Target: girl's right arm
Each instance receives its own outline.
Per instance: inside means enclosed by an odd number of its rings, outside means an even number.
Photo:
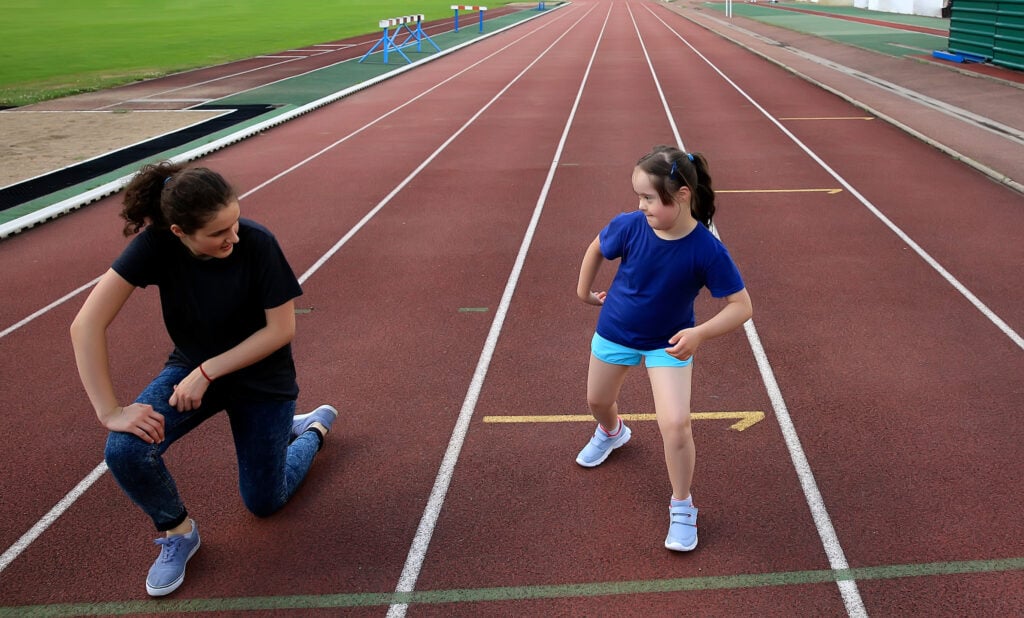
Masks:
[[[604,259],[600,246],[600,238],[596,237],[586,250],[580,270],[577,291],[578,298],[588,304],[601,306],[606,296],[606,292],[592,292],[592,286]]]
[[[70,330],[77,366],[82,383],[101,423],[109,430],[134,434],[149,443],[161,442],[164,436],[163,416],[158,413],[149,405],[138,404],[122,407],[118,403],[110,373],[106,331],[135,288],[111,268],[101,278],[88,297],[72,323]]]

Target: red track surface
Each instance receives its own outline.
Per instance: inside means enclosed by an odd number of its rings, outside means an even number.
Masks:
[[[694,493],[701,510],[701,547],[685,556],[663,550],[668,486],[656,425],[637,422],[633,441],[596,470],[581,469],[572,461],[592,429],[591,423],[484,424],[487,415],[585,414],[586,347],[597,313],[574,298],[582,249],[614,214],[635,207],[628,179],[634,161],[654,144],[676,141],[643,52],[645,48],[685,146],[708,155],[719,194],[718,227],[744,275],[754,301],[757,332],[846,559],[852,568],[911,564],[910,577],[861,580],[856,586],[869,615],[1007,615],[1024,607],[1022,571],[924,577],[914,565],[1024,557],[1020,408],[1023,350],[855,197],[854,189],[1017,333],[1024,331],[1020,196],[881,122],[849,119],[864,113],[695,26],[652,2],[581,1],[214,154],[203,162],[230,177],[244,195],[242,212],[274,229],[297,273],[305,273],[376,206],[382,207],[305,282],[295,350],[301,385],[300,409],[331,401],[343,415],[301,492],[278,516],[257,521],[240,504],[226,421],[216,418],[170,451],[169,462],[204,537],[176,599],[206,599],[392,592],[398,581],[462,407],[471,406],[472,418],[415,590],[582,584],[830,570],[830,566],[784,437],[785,424],[742,331],[709,343],[700,350],[695,373],[694,411],[763,410],[767,419],[741,433],[721,421],[696,422],[698,457]],[[3,506],[0,544],[9,548],[101,461],[104,437],[79,386],[67,334],[81,294],[0,338]],[[1,572],[2,606],[144,600],[142,579],[153,557],[149,524],[105,474]],[[15,324],[101,274],[122,248],[115,197],[0,243],[1,329]],[[409,615],[681,615],[841,615],[847,611],[835,583],[794,583],[765,587],[743,582],[718,590],[409,606]],[[154,290],[136,294],[111,331],[118,388],[129,399],[155,374],[168,350]],[[543,206],[477,399],[473,378],[538,203]],[[623,413],[653,412],[646,376],[637,370],[623,389]],[[375,119],[480,60],[479,64],[381,120]],[[745,98],[680,40],[679,34],[751,97]],[[353,615],[381,615],[379,607],[348,608]],[[697,315],[706,318],[717,306],[705,298]],[[844,189],[818,159],[849,184]]]

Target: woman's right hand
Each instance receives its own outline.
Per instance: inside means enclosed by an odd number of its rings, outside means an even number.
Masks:
[[[138,403],[134,403],[128,406],[116,408],[105,420],[103,424],[108,430],[112,431],[132,434],[151,444],[162,442],[164,438],[164,419],[163,415],[155,411],[151,405]]]
[[[598,306],[602,306],[607,295],[605,291],[596,292],[591,291],[586,295],[588,296],[580,298],[586,303],[591,305]]]

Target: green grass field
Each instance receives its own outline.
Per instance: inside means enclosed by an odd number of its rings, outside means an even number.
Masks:
[[[451,0],[0,0],[0,107],[17,106],[76,93],[90,91],[160,75],[377,31],[377,22],[381,19],[421,13],[428,20],[452,17]],[[490,8],[505,5],[508,1],[484,4]]]

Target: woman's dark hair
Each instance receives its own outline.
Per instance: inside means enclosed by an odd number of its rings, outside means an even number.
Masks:
[[[715,209],[715,197],[706,159],[701,153],[688,153],[670,146],[660,145],[653,148],[651,152],[641,158],[636,165],[650,176],[652,184],[663,204],[671,204],[676,193],[684,186],[689,187],[692,195],[690,206],[691,214],[706,227],[710,228]]]
[[[203,167],[188,168],[183,164],[166,161],[155,164],[146,164],[127,185],[121,217],[127,221],[122,232],[129,237],[148,225],[158,229],[169,229],[172,224],[178,225],[185,234],[193,234],[207,223],[236,196],[235,192],[220,174]]]

